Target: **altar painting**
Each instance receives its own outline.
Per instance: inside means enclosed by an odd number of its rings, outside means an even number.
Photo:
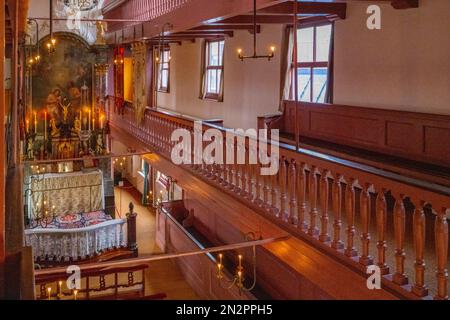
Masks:
[[[89,52],[89,48],[79,40],[73,37],[63,37],[59,36],[55,52],[51,54],[43,54],[41,63],[36,66],[33,71],[32,88],[33,92],[32,99],[32,112],[36,112],[38,123],[37,130],[41,133],[44,129],[44,122],[45,112],[47,112],[48,121],[54,132],[58,126],[64,123],[73,123],[78,119],[91,108],[92,100],[93,66],[95,62],[95,55]],[[82,101],[82,93],[85,92],[86,96],[85,101]],[[36,119],[30,119],[32,123]]]

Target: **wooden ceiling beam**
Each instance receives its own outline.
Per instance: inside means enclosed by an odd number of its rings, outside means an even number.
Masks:
[[[264,24],[290,24],[293,20],[292,15],[257,15],[257,23]],[[234,17],[228,18],[219,22],[220,24],[224,25],[228,24],[232,25],[239,24],[244,24],[253,23],[253,16],[249,15],[239,15]],[[299,21],[311,17],[311,15],[299,15]],[[324,18],[328,15],[323,15]],[[213,25],[215,24],[210,24]]]
[[[391,3],[392,7],[393,7],[396,9],[401,9],[418,8],[419,6],[419,0],[392,0]]]
[[[311,15],[322,14],[328,15],[331,14],[339,16],[341,19],[345,19],[346,13],[347,4],[338,2],[306,2],[300,1],[298,7],[298,14],[307,14]],[[276,5],[258,10],[259,13],[267,14],[271,14],[292,15],[294,11],[294,1],[289,1],[282,3]]]
[[[252,24],[212,24],[210,25],[205,25],[194,28],[189,30],[202,31],[218,31],[237,30],[247,30],[252,33],[253,33],[253,28],[254,28]],[[257,33],[261,33],[261,26],[257,24]]]
[[[232,37],[234,36],[234,32],[232,31],[197,31],[193,30],[193,31],[188,30],[188,31],[179,32],[171,34],[171,35],[176,36],[225,36]]]

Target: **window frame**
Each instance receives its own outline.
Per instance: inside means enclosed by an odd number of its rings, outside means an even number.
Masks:
[[[157,91],[163,93],[169,93],[170,91],[170,74],[171,52],[170,47],[164,47],[162,51],[162,54],[160,58],[160,61],[157,61],[157,82],[156,80],[157,87]],[[162,79],[162,75],[163,71],[167,71],[167,82],[166,86],[163,86]],[[162,60],[163,55],[167,52],[168,52],[168,61],[163,63],[162,62],[163,58]],[[163,64],[167,64],[167,68],[164,68]]]
[[[206,50],[205,55],[205,67],[204,65],[206,75],[205,76],[205,94],[204,98],[210,100],[219,100],[220,90],[222,78],[222,75],[220,77],[216,77],[216,83],[217,93],[210,92],[208,91],[209,77],[209,70],[221,71],[221,75],[224,71],[224,60],[225,42],[225,38],[216,38],[218,39],[206,40],[206,44],[205,49]],[[221,65],[213,66],[211,64],[210,57],[211,59],[210,50],[210,46],[214,43],[218,43],[218,51],[219,61],[222,61]],[[220,43],[223,42],[223,47],[221,59],[220,58]]]
[[[295,88],[295,76],[294,72],[298,72],[299,69],[304,68],[310,68],[310,76],[311,82],[309,90],[310,90],[310,97],[309,101],[302,101],[299,96],[299,101],[313,103],[321,103],[314,101],[314,69],[319,68],[326,68],[329,70],[331,63],[329,56],[334,57],[334,52],[329,53],[328,61],[316,61],[317,55],[317,28],[328,25],[333,29],[333,22],[327,21],[328,22],[323,22],[301,25],[297,29],[297,31],[303,29],[313,28],[313,61],[309,62],[297,62],[297,65],[295,65],[294,60],[294,55],[292,56],[291,67],[291,97],[294,97],[295,91],[293,90],[299,90],[299,87]],[[333,41],[331,34],[330,35],[330,41]],[[297,47],[297,56],[299,50]],[[327,82],[330,81],[327,77]],[[299,84],[297,82],[297,87]]]

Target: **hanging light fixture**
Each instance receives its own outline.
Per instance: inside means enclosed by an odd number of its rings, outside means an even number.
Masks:
[[[270,53],[267,55],[258,55],[257,52],[257,13],[256,0],[254,0],[253,22],[253,34],[254,38],[253,45],[253,55],[249,56],[245,56],[243,55],[243,51],[240,47],[238,50],[238,58],[242,61],[244,61],[244,59],[257,59],[261,58],[268,59],[269,61],[274,58],[275,50],[276,50],[275,46],[271,46],[270,49]]]
[[[56,40],[53,35],[53,0],[49,0],[50,12],[50,39],[48,43],[46,44],[49,55],[50,54],[55,52],[56,42]]]
[[[39,25],[36,19],[28,19],[28,24],[30,24],[33,22],[35,23],[36,27],[36,41],[34,45],[36,48],[36,52],[34,55],[32,52],[29,62],[31,64],[36,63],[36,64],[40,62],[41,56],[40,57],[39,42]],[[31,39],[30,40],[31,42]]]

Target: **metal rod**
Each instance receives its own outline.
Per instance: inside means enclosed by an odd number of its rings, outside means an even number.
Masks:
[[[257,54],[257,39],[256,35],[257,27],[256,18],[257,20],[257,14],[256,9],[257,11],[256,4],[256,0],[254,0],[254,4],[253,21],[254,39],[254,55],[256,58]]]
[[[294,27],[293,33],[294,39],[294,55],[293,59],[294,63],[294,83],[295,113],[295,135],[296,151],[298,151],[300,142],[299,140],[299,136],[298,101],[298,68],[297,70],[298,64],[298,31],[297,33],[298,23],[297,15],[298,9],[298,2],[294,0],[294,15],[293,13]]]
[[[287,235],[283,236],[259,240],[243,242],[209,248],[178,253],[174,253],[155,255],[148,256],[146,257],[134,258],[121,261],[110,261],[99,263],[92,263],[79,265],[81,271],[89,270],[94,268],[111,267],[130,266],[130,264],[138,264],[147,263],[155,261],[185,257],[233,250],[256,246],[260,246],[276,242],[286,241],[292,237]],[[35,275],[39,276],[52,275],[58,273],[62,273],[66,274],[67,269],[65,267],[61,268],[54,268],[47,270],[39,270],[35,271]]]
[[[82,161],[92,159],[99,159],[114,158],[118,158],[129,157],[137,155],[145,155],[152,154],[152,152],[148,151],[145,151],[141,152],[130,153],[120,154],[113,154],[98,156],[93,156],[82,158],[57,159],[46,160],[28,161],[23,161],[23,164],[32,165],[63,162],[76,161]]]
[[[84,22],[129,22],[144,23],[149,22],[149,20],[145,20],[125,19],[108,19],[110,18],[105,19],[101,19],[83,18],[79,18],[81,19],[77,19],[77,21]],[[61,21],[74,20],[68,17],[66,18],[52,18],[53,21]],[[28,19],[44,20],[45,21],[50,20],[50,18],[44,17],[32,17]]]

